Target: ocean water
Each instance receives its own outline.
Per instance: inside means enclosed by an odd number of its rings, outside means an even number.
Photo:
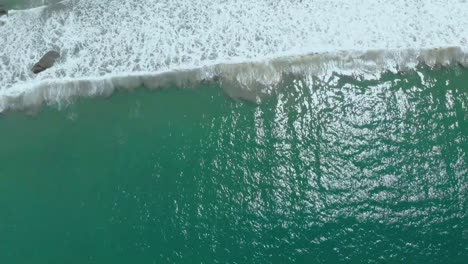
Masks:
[[[3,263],[357,263],[464,263],[468,257],[467,193],[468,71],[461,68],[422,69],[404,74],[386,74],[378,81],[360,81],[344,76],[335,76],[334,81],[326,83],[315,80],[314,86],[308,86],[306,80],[292,77],[284,81],[277,95],[258,105],[225,97],[218,85],[201,85],[193,89],[183,90],[172,87],[156,92],[142,89],[132,92],[122,91],[109,98],[80,100],[66,109],[46,108],[32,116],[21,113],[9,113],[0,119],[0,258]]]
[[[0,18],[0,263],[414,263],[466,263],[468,259],[468,19],[468,2],[463,0],[394,1],[290,0],[229,1],[141,0],[50,0],[38,1],[0,0],[10,11],[10,16]],[[34,76],[29,70],[44,53],[54,48],[63,55],[53,68]]]

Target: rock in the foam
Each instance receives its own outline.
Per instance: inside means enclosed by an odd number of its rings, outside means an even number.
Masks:
[[[53,66],[55,62],[59,57],[60,59],[60,55],[58,52],[54,51],[48,51],[39,61],[39,62],[34,65],[32,69],[32,72],[36,74],[41,72]]]
[[[4,15],[8,16],[8,10],[2,6],[0,4],[0,17],[2,16],[6,16]]]

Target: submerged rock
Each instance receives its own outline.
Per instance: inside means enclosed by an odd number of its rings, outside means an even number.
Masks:
[[[53,66],[55,62],[59,57],[60,59],[60,55],[58,52],[54,51],[48,51],[39,61],[39,62],[34,65],[32,69],[32,72],[36,74],[41,72]]]

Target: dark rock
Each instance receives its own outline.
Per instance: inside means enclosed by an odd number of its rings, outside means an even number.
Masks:
[[[0,7],[0,17],[5,15],[8,16],[8,10],[1,6]]]
[[[32,72],[36,74],[41,72],[53,66],[55,62],[59,57],[60,59],[60,55],[58,52],[54,51],[48,51],[39,61],[39,62],[34,65],[32,69]]]

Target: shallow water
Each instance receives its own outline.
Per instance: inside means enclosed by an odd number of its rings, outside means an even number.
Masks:
[[[134,92],[120,91],[109,98],[81,99],[63,110],[47,107],[32,117],[23,113],[7,113],[0,117],[0,259],[5,263],[287,263],[463,263],[468,257],[467,192],[468,70],[460,68],[430,70],[424,68],[404,74],[386,74],[379,80],[369,81],[336,75],[325,83],[318,78],[287,77],[283,80],[277,93],[259,105],[227,98],[217,84],[201,85],[188,90],[169,87],[156,92],[140,88]]]
[[[34,3],[48,3],[48,6],[10,11],[10,17],[2,17],[0,35],[0,111],[28,109],[45,103],[62,103],[74,97],[107,95],[120,88],[133,89],[140,86],[159,87],[181,81],[195,85],[204,80],[221,79],[238,90],[233,95],[244,94],[245,99],[256,99],[276,89],[285,74],[315,75],[326,79],[333,73],[363,76],[368,79],[379,79],[382,72],[414,69],[418,64],[437,65],[468,65],[468,19],[468,2],[461,0],[428,0],[424,1],[396,0],[391,1],[333,0],[302,1],[298,0],[235,0],[231,1],[213,0],[77,0],[61,1],[49,0]],[[31,68],[49,50],[60,51],[61,57],[53,67],[37,75],[32,73]],[[30,1],[15,1],[16,5],[24,5]]]

